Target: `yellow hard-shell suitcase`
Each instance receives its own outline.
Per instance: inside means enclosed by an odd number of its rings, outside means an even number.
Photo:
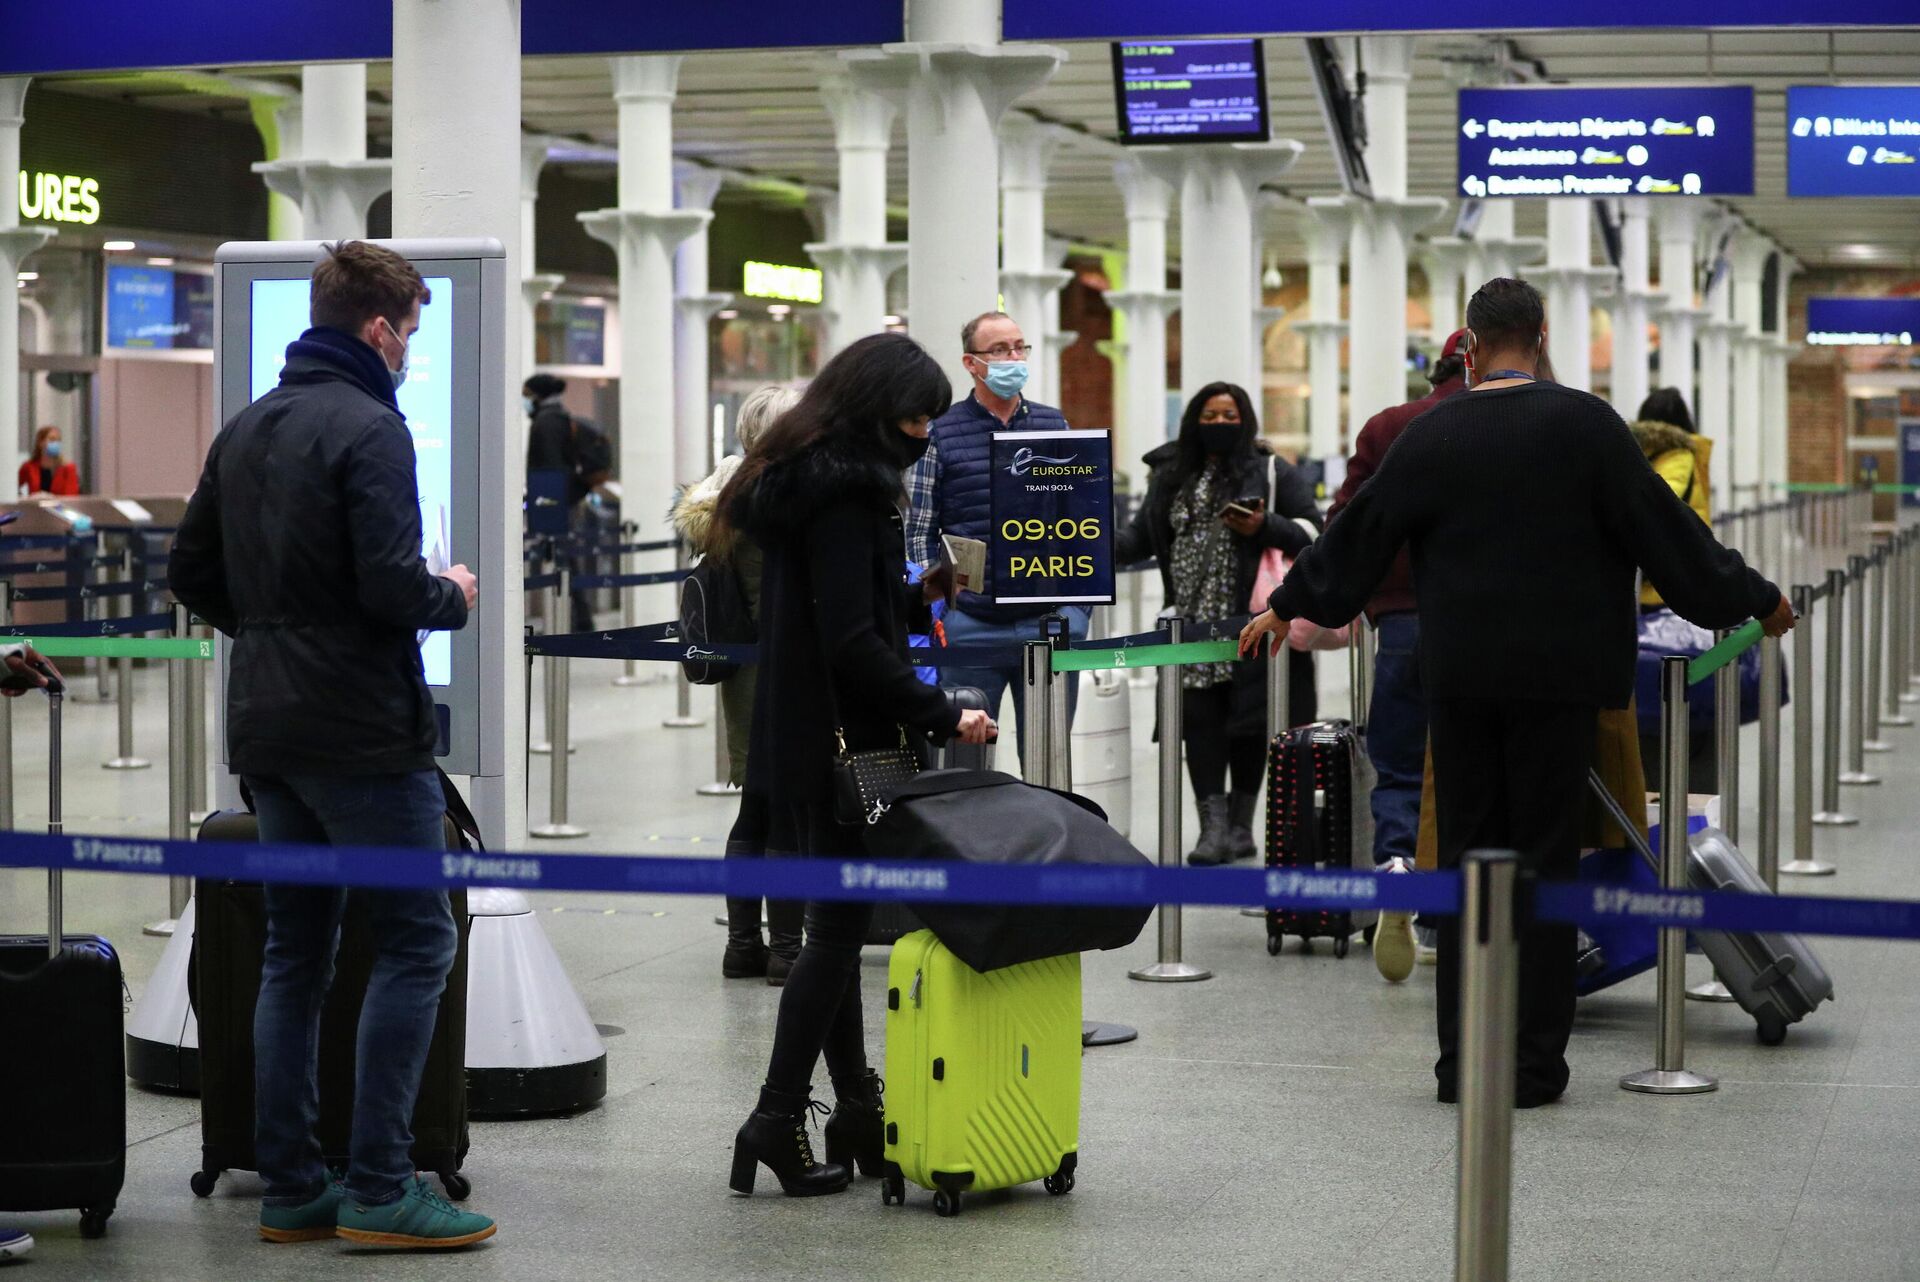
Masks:
[[[887,996],[884,1202],[904,1204],[906,1180],[935,1191],[934,1207],[941,1216],[958,1215],[963,1195],[1041,1180],[1056,1197],[1072,1191],[1077,1158],[1081,1078],[1081,966],[1077,953],[980,973],[958,960],[926,929],[904,935],[892,948]]]

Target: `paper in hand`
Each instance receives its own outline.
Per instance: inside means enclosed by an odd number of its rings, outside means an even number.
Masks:
[[[975,539],[943,534],[942,539],[948,561],[953,568],[956,588],[978,592],[984,589],[984,574],[987,548],[985,542]]]

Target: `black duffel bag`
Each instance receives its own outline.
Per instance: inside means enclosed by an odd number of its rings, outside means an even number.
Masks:
[[[1028,784],[1001,772],[947,769],[923,772],[888,791],[886,811],[864,830],[869,853],[880,858],[918,858],[1007,865],[1069,864],[1133,869],[1152,866],[1152,862],[1111,827],[1099,806],[1083,797]],[[913,904],[914,911],[950,951],[973,969],[983,972],[1068,953],[1121,948],[1135,941],[1151,915],[1151,906],[1071,905],[1004,905],[929,902]]]

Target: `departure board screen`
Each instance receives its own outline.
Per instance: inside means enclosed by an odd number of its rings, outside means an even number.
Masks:
[[[1117,113],[1121,142],[1137,144],[1268,141],[1269,132],[1262,43],[1256,39],[1221,40],[1116,42],[1112,46]]]

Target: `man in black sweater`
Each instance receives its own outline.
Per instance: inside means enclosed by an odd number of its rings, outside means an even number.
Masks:
[[[1242,637],[1243,651],[1297,615],[1326,626],[1346,625],[1359,613],[1403,546],[1410,550],[1421,627],[1420,656],[1429,703],[1441,865],[1455,868],[1469,848],[1511,848],[1543,879],[1574,878],[1598,709],[1624,707],[1632,692],[1636,647],[1635,571],[1642,569],[1676,612],[1707,628],[1732,627],[1754,616],[1776,637],[1792,627],[1793,613],[1777,588],[1723,547],[1650,467],[1617,414],[1598,397],[1552,383],[1544,356],[1544,314],[1539,294],[1524,282],[1496,278],[1476,292],[1467,313],[1469,392],[1437,404],[1406,428],[1375,474],[1295,565]],[[1566,1048],[1574,1013],[1575,929],[1558,923],[1531,926],[1522,937],[1517,1101],[1524,1108],[1556,1100],[1567,1086]],[[1442,1102],[1457,1098],[1458,918],[1443,918],[1439,933],[1437,1078]]]

